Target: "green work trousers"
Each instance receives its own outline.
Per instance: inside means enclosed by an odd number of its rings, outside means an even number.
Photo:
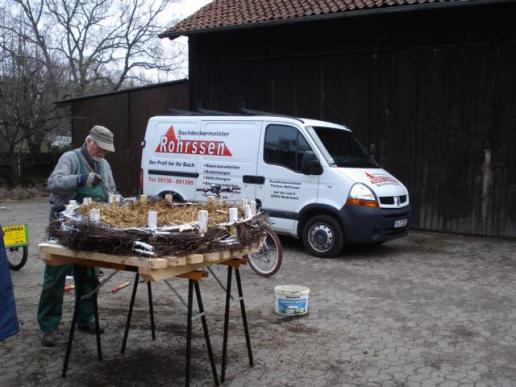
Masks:
[[[68,264],[69,265],[57,266],[45,265],[43,287],[40,298],[38,309],[37,318],[42,332],[56,331],[61,321],[62,314],[65,281],[67,274],[74,274],[74,265]],[[86,267],[83,270],[83,277],[82,282],[75,278],[75,286],[76,298],[89,294],[98,286],[98,269]],[[95,317],[94,312],[94,302],[93,296],[81,300],[77,320],[79,325],[86,325],[94,322]],[[55,220],[59,212],[63,208],[52,208],[50,212],[50,221]]]
[[[55,266],[45,265],[43,289],[40,298],[37,316],[41,331],[46,332],[57,330],[61,320],[62,314],[64,290],[66,275],[74,272],[74,265]],[[97,268],[84,268],[83,280],[79,281],[75,278],[75,286],[76,298],[89,294],[95,289],[98,284]],[[78,325],[87,325],[93,323],[95,318],[94,311],[94,294],[90,297],[81,299],[78,314]]]

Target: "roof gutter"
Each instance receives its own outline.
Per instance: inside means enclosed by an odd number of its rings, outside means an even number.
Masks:
[[[508,3],[513,3],[515,0],[459,0],[451,2],[444,2],[427,4],[398,6],[393,7],[348,11],[318,15],[303,17],[297,17],[285,19],[261,22],[240,24],[218,27],[170,33],[164,32],[158,35],[159,38],[167,38],[173,40],[181,36],[187,36],[207,33],[228,31],[285,25],[299,23],[305,23],[352,17],[376,15],[392,14],[449,8],[454,8],[472,6],[488,5]]]
[[[103,93],[83,95],[81,96],[71,97],[55,101],[54,104],[59,106],[68,104],[76,101],[101,97],[105,97],[114,95],[140,91],[143,90],[156,88],[189,82],[187,78],[165,82],[135,87],[131,88],[127,88]]]

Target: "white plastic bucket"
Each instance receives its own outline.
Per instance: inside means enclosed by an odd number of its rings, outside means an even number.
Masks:
[[[275,302],[275,311],[277,314],[290,316],[295,315],[304,315],[308,313],[310,288],[298,285],[279,285],[274,288]]]

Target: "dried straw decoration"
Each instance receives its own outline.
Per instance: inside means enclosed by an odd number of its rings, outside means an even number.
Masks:
[[[88,216],[90,210],[94,208],[100,209],[101,218],[100,222],[118,228],[128,228],[147,227],[148,211],[156,211],[158,216],[158,227],[173,225],[178,225],[192,223],[198,221],[198,210],[207,210],[209,214],[209,224],[214,225],[225,222],[227,223],[229,203],[215,200],[209,203],[171,203],[165,200],[155,199],[157,200],[150,200],[146,203],[142,203],[134,201],[128,201],[121,203],[103,203],[95,202],[86,206],[79,206],[78,213],[83,216]],[[243,217],[243,210],[239,207],[239,217]]]
[[[228,225],[228,208],[236,206],[222,201],[216,200],[206,203],[173,203],[159,199],[153,199],[144,204],[133,200],[125,200],[120,203],[95,203],[81,206],[75,211],[74,216],[63,216],[49,225],[49,237],[57,239],[60,244],[74,250],[96,251],[116,255],[142,255],[150,257],[168,256],[172,255],[179,256],[195,253],[205,253],[218,251],[230,248],[243,248],[258,244],[263,237],[269,222],[265,214],[260,213],[233,226]],[[208,232],[200,234],[197,224],[198,210],[207,210],[209,214]],[[158,215],[158,230],[147,229],[148,211],[156,211]],[[100,223],[91,223],[88,214],[93,207],[99,209],[101,216]],[[146,253],[135,248],[135,242],[148,244],[152,248]],[[238,208],[239,218],[243,218],[243,208]],[[236,237],[232,231],[232,227],[236,232]]]

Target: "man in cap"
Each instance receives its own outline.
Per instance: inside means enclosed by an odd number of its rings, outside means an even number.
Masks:
[[[109,193],[114,193],[116,188],[112,173],[111,167],[104,157],[108,152],[114,152],[113,133],[104,126],[95,125],[91,129],[82,147],[63,153],[48,180],[48,188],[51,193],[49,201],[51,206],[49,220],[52,221],[58,218],[64,207],[72,199],[81,204],[85,197],[90,197],[93,201],[108,202]],[[61,319],[63,302],[64,287],[66,275],[73,272],[73,265],[53,266],[45,265],[44,282],[39,304],[37,317],[42,333],[41,345],[51,347],[56,345],[56,332]],[[81,299],[78,315],[78,329],[88,333],[95,333],[94,306],[93,298]],[[98,284],[97,269],[85,269],[83,280],[79,286],[76,279],[76,291],[80,287],[79,297],[92,292]]]

